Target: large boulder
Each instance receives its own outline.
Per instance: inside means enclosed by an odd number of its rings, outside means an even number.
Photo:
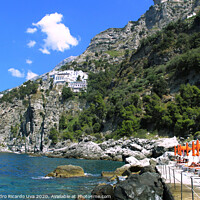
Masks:
[[[113,161],[117,161],[122,162],[123,160],[122,155],[117,155],[112,158]]]
[[[110,139],[107,141],[105,141],[99,145],[101,148],[101,149],[105,150],[111,147],[117,146],[116,145],[117,141],[114,140],[114,139]]]
[[[145,156],[147,157],[151,157],[152,155],[152,151],[144,149],[140,152]]]
[[[139,166],[144,167],[150,165],[150,164],[149,160],[151,159],[145,158],[142,160],[138,160],[134,157],[132,156],[128,158],[127,157],[125,161],[126,163],[131,165],[132,166]]]
[[[132,141],[130,139],[126,139],[128,140],[123,141],[122,146],[122,148],[129,148],[130,146],[131,143],[132,145]]]
[[[174,152],[165,152],[162,156],[158,157],[155,159],[158,164],[169,164],[169,163],[172,159],[174,156]]]
[[[134,151],[142,151],[143,148],[139,145],[135,143],[131,143],[130,145],[130,149]]]
[[[118,168],[114,171],[110,172],[104,171],[101,173],[102,177],[108,177],[119,176],[123,176],[125,171],[127,171],[130,167],[131,165],[130,164],[126,164],[126,165],[121,166],[123,167]]]
[[[156,168],[150,165],[148,166],[146,166],[141,169],[139,174],[141,175],[142,174],[148,172],[152,172],[156,173]]]
[[[83,177],[85,176],[83,168],[79,167],[81,166],[66,165],[62,165],[64,166],[59,166],[52,172],[45,176],[48,177],[56,177],[63,178],[78,177]]]
[[[141,175],[137,174],[133,174],[128,177],[128,179],[117,184],[114,189],[114,193],[115,199],[122,200],[136,200],[134,199],[140,200],[144,200],[148,199],[155,200],[162,200],[163,198],[163,186],[159,174],[155,173],[146,172]]]
[[[130,167],[132,165],[128,164],[123,165],[122,167],[118,168],[115,170],[115,174],[119,176],[123,176],[125,171],[127,171]]]
[[[121,147],[119,145],[106,149],[104,153],[113,158],[120,155],[121,156],[123,151]]]
[[[122,153],[123,160],[124,160],[129,157],[134,157],[138,160],[144,160],[142,159],[146,158],[144,154],[139,151],[133,151],[129,149],[123,149],[123,155]]]
[[[175,145],[176,147],[179,143],[176,137],[172,137],[174,138],[164,138],[157,140],[154,144],[154,148],[152,154],[153,152],[153,157],[156,158],[160,156],[166,152],[167,151],[173,151]]]
[[[79,142],[87,142],[92,141],[93,142],[97,141],[97,138],[94,136],[89,135],[85,136],[82,136],[79,140]]]
[[[103,184],[105,185],[100,185],[95,187],[91,193],[92,197],[91,200],[100,200],[98,199],[105,200],[115,200],[114,195],[114,190],[112,186],[111,185]]]
[[[125,159],[125,163],[133,165],[140,165],[140,161],[134,157],[132,156],[130,157],[129,157]]]
[[[74,144],[73,145],[69,147],[68,151],[65,152],[64,156],[67,158],[81,158],[93,160],[99,160],[104,153],[102,149],[99,146],[99,145],[93,142],[89,141],[90,142],[82,142]]]

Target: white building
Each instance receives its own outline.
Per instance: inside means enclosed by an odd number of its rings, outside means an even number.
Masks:
[[[84,72],[80,70],[78,71],[70,70],[66,70],[64,71],[55,71],[50,74],[50,77],[54,79],[54,83],[57,84],[55,83],[73,82],[77,81],[78,78],[80,78],[80,81],[83,81],[88,79],[88,77],[87,73]]]
[[[195,12],[191,13],[191,14],[187,16],[187,19],[192,18],[190,17],[196,16],[196,13]]]
[[[71,82],[68,84],[68,87],[72,88],[72,91],[75,92],[80,92],[82,90],[86,90],[87,86],[87,81],[83,80],[85,81],[81,81]]]
[[[80,70],[78,71],[70,70],[66,70],[64,71],[54,71],[50,72],[50,78],[53,78],[54,80],[54,84],[62,84],[67,82],[68,83],[68,87],[72,88],[72,91],[75,92],[79,92],[82,88],[84,91],[87,87],[87,81],[88,77],[87,73],[84,72]]]

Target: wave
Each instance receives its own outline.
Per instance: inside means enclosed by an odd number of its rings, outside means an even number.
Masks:
[[[38,180],[49,179],[53,179],[53,177],[48,177],[41,176],[37,177],[32,177],[30,178]]]
[[[85,177],[86,176],[98,177],[102,175],[101,174],[97,174],[85,173]]]

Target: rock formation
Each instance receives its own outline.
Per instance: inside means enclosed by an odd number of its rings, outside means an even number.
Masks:
[[[62,165],[64,166],[59,166],[52,172],[45,176],[50,177],[64,178],[77,177],[81,177],[85,176],[83,168],[79,167],[80,166],[66,165]]]
[[[147,167],[137,168],[131,167],[125,172],[127,177],[125,180],[118,180],[118,182],[113,185],[103,184],[96,186],[91,193],[93,197],[91,198],[94,200],[101,199],[102,196],[111,198],[109,199],[122,200],[132,200],[136,199],[141,200],[149,199],[156,200],[172,200],[174,199],[169,189],[166,185],[162,180],[159,173],[158,174],[155,168],[156,167],[148,166]],[[136,173],[131,173],[133,172],[138,172]]]
[[[131,21],[123,28],[111,28],[104,31],[96,35],[91,41],[86,51],[75,60],[79,65],[86,61],[101,59],[111,63],[115,63],[120,62],[125,59],[126,55],[126,50],[131,51],[135,50],[140,44],[140,40],[148,35],[155,33],[160,30],[168,24],[173,21],[177,21],[179,19],[186,19],[190,15],[196,11],[199,4],[199,0],[195,1],[187,1],[179,0],[175,0],[163,1],[157,0],[159,1],[155,1],[155,5],[150,7],[148,11],[137,20],[139,21]],[[96,71],[95,65],[91,65],[90,70]],[[115,52],[117,56],[112,56],[113,52]],[[98,58],[94,55],[98,53]]]

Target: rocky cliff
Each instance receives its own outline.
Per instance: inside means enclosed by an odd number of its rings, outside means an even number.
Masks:
[[[185,19],[192,14],[197,12],[199,9],[199,0],[195,1],[176,1],[178,2],[171,1],[167,1],[160,4],[156,4],[150,7],[148,11],[139,18],[138,21],[131,21],[123,28],[111,28],[102,32],[98,34],[92,39],[90,44],[85,52],[76,59],[76,62],[80,64],[75,66],[81,66],[85,62],[90,62],[89,69],[96,71],[97,67],[93,63],[94,60],[98,60],[100,59],[110,63],[117,63],[121,62],[129,55],[131,55],[131,52],[134,52],[140,44],[141,39],[155,33],[160,30],[168,24],[173,21],[181,20]]]
[[[62,90],[65,85],[53,85],[52,80],[47,77],[47,79],[39,79],[34,81],[38,86],[34,92],[28,92],[24,95],[23,91],[28,88],[27,84],[22,85],[19,89],[14,89],[7,93],[7,101],[2,101],[6,99],[6,95],[1,99],[0,108],[0,145],[4,151],[9,149],[13,151],[32,152],[46,152],[53,144],[54,137],[59,129],[59,123],[62,115],[69,115],[73,118],[88,106],[86,100],[82,99],[80,95],[76,95],[74,99],[69,99],[63,102],[62,95]],[[124,28],[118,29],[115,28],[109,29],[95,36],[91,41],[90,45],[84,53],[71,62],[67,63],[65,67],[79,68],[97,72],[105,69],[110,63],[118,65],[128,58],[131,58],[129,65],[133,65],[141,51],[136,52],[136,50],[140,45],[140,40],[160,30],[172,21],[180,19],[186,19],[188,15],[198,10],[200,4],[198,0],[196,1],[187,1],[186,3],[178,2],[166,2],[152,6],[145,14],[141,16],[139,20],[135,22],[129,22]],[[112,131],[114,126],[110,126],[110,121],[122,122],[122,119],[116,119],[120,114],[122,105],[118,105],[116,100],[114,96],[110,97],[110,106],[107,112],[107,117],[104,116],[105,104],[108,98],[103,101],[101,96],[96,95],[94,98],[88,100],[88,102],[94,101],[91,107],[92,112],[97,114],[89,118],[87,112],[79,118],[82,120],[81,124],[74,123],[73,127],[77,134],[81,134],[79,126],[85,127],[87,123],[92,125],[92,130]],[[115,76],[114,80],[110,80],[109,74],[107,78],[108,83],[104,84],[101,89],[105,94],[106,87],[110,89],[113,85],[117,85]],[[123,73],[130,75],[129,79],[132,79],[130,72],[122,65],[117,75],[121,81],[123,78]],[[85,132],[90,133],[91,128],[84,128]],[[125,94],[121,95],[119,91],[116,91],[120,99]],[[112,109],[116,103],[116,114]],[[128,106],[128,102],[124,102],[124,107]],[[68,119],[68,125],[72,121],[74,119]],[[89,96],[95,90],[88,92]],[[51,135],[52,128],[54,131],[54,135]],[[142,115],[139,110],[137,116]],[[163,64],[161,61],[156,64]],[[127,81],[124,85],[128,86]],[[102,81],[100,77],[99,83]],[[131,120],[127,119],[127,123]],[[129,87],[134,89],[134,86]],[[135,51],[136,54],[132,55]],[[101,65],[99,65],[101,59]],[[102,62],[104,65],[102,68]]]
[[[6,102],[1,103],[0,112],[1,117],[0,130],[0,145],[4,150],[9,149],[13,151],[30,152],[46,152],[52,144],[50,138],[49,140],[50,130],[53,128],[58,129],[60,116],[64,113],[69,113],[73,116],[74,115],[85,107],[84,102],[82,105],[80,101],[73,100],[63,101],[61,96],[63,85],[54,86],[51,89],[51,80],[46,80],[39,84],[36,94],[32,94],[27,96],[23,99],[19,99],[15,98],[12,103]]]

